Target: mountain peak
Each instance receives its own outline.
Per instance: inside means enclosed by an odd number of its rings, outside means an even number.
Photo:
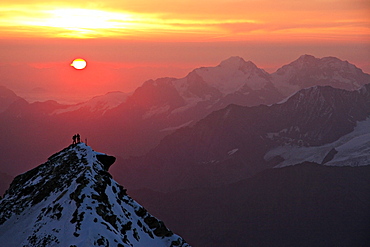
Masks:
[[[302,55],[296,60],[306,61],[310,61],[317,60],[317,58],[312,55],[306,54]]]
[[[16,95],[13,91],[9,89],[4,86],[0,85],[0,112],[2,112],[6,110],[10,105],[16,101],[21,99],[20,97]]]
[[[218,90],[225,96],[226,95],[235,93],[239,90],[246,88],[253,90],[260,90],[264,88],[269,84],[272,84],[269,80],[269,75],[263,70],[257,67],[254,63],[250,61],[246,62],[243,58],[236,56],[227,59],[221,62],[218,66],[214,67],[204,67],[196,69],[191,73],[193,77],[195,72],[198,78],[198,82],[204,83]]]
[[[299,58],[288,65],[289,66],[293,66],[297,68],[302,69],[308,66],[311,66],[316,64],[321,60],[311,55],[306,54],[299,57]]]
[[[303,69],[308,66],[317,66],[316,70],[317,69],[323,69],[327,68],[336,69],[345,69],[349,67],[352,69],[356,67],[347,61],[343,61],[340,59],[336,57],[330,56],[321,58],[317,58],[311,55],[306,54],[301,56],[299,58],[288,65],[292,66],[296,66],[300,68],[301,69]]]
[[[272,77],[274,84],[283,95],[287,96],[301,89],[311,87],[316,85],[323,86],[330,86],[337,88],[353,91],[370,82],[370,75],[362,72],[363,71],[347,61],[343,61],[335,57],[330,57],[316,58],[311,55],[303,55],[289,64],[285,65],[272,74]]]
[[[306,66],[317,66],[317,69],[326,69],[328,68],[341,70],[339,69],[345,69],[349,67],[353,72],[354,70],[352,69],[356,67],[355,66],[348,63],[348,61],[343,61],[340,59],[336,57],[330,56],[321,58],[317,58],[311,55],[306,54],[301,56],[296,60],[291,63],[291,65],[295,65],[299,67],[301,69]]]
[[[220,66],[230,65],[234,64],[232,65],[238,64],[236,65],[242,64],[246,62],[242,57],[236,56],[231,56],[231,57],[227,59],[222,61],[220,64]]]
[[[256,65],[252,62],[250,61],[246,61],[241,57],[237,56],[234,56],[222,61],[218,66],[222,68],[227,68],[232,69],[242,70],[246,68],[251,68],[258,69]]]
[[[114,161],[115,157],[94,151],[84,143],[74,144],[51,156],[47,162],[15,178],[0,203],[0,241],[6,243],[10,246],[119,246],[189,246],[182,238],[172,233],[162,222],[151,215],[141,206],[126,194],[126,190],[114,180],[107,170]]]

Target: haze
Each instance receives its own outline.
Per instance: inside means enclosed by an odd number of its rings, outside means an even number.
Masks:
[[[137,0],[134,4],[130,1],[91,1],[87,2],[63,1],[54,2],[34,0],[30,1],[14,1],[4,0],[0,5],[0,84],[6,86],[31,102],[52,99],[62,103],[75,103],[112,91],[130,92],[134,90],[146,80],[161,77],[183,77],[194,68],[202,66],[216,66],[220,61],[232,56],[240,56],[255,63],[260,67],[270,72],[304,54],[311,54],[317,57],[335,56],[355,64],[366,72],[370,72],[370,6],[367,0],[274,1],[270,0],[257,1],[253,0],[239,1],[235,0],[201,1],[157,1]],[[68,65],[78,56],[87,60],[89,65],[84,71],[76,71]]]

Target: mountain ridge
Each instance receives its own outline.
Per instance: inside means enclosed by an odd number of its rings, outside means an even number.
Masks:
[[[331,86],[347,90],[354,90],[358,89],[363,85],[369,83],[370,75],[362,72],[363,71],[347,61],[343,61],[335,57],[329,57],[317,58],[311,55],[302,55],[296,60],[280,68],[275,72],[271,74],[273,80],[275,84],[285,96],[289,95],[300,89],[311,87],[315,85],[326,86]]]
[[[115,159],[105,154],[96,152],[83,143],[74,144],[51,156],[47,162],[27,172],[16,177],[0,202],[0,240],[8,246],[76,246],[109,246],[114,244],[121,247],[130,246],[189,246],[183,239],[169,230],[162,222],[151,215],[140,205],[127,195],[126,189],[113,180],[107,170]]]
[[[370,115],[370,98],[368,92],[369,84],[356,91],[348,91],[341,89],[336,89],[326,86],[319,86],[307,89],[302,89],[283,103],[266,106],[245,107],[236,105],[230,105],[223,109],[213,112],[192,126],[182,128],[162,139],[159,145],[143,156],[129,158],[120,163],[124,172],[117,171],[125,180],[128,187],[135,181],[134,177],[139,174],[148,178],[142,183],[142,187],[149,187],[161,191],[173,190],[192,187],[219,186],[248,177],[264,169],[276,166],[285,160],[281,155],[270,155],[266,161],[265,154],[276,147],[306,147],[325,146],[323,157],[332,149],[329,144],[354,131],[357,123],[366,120]],[[182,178],[180,184],[178,177]]]
[[[89,103],[72,106],[61,105],[50,102],[28,103],[23,100],[16,101],[4,112],[0,113],[0,135],[7,141],[0,145],[0,150],[3,155],[2,166],[6,173],[13,175],[30,168],[22,166],[27,163],[17,154],[19,147],[23,150],[30,163],[39,163],[50,154],[71,140],[69,136],[77,130],[98,149],[107,149],[112,153],[119,154],[122,158],[143,155],[156,146],[164,137],[182,127],[191,126],[214,111],[224,108],[231,104],[246,106],[270,105],[279,102],[291,94],[284,94],[278,90],[273,81],[273,75],[269,74],[250,62],[238,57],[232,57],[223,61],[218,66],[197,68],[192,71],[184,78],[161,78],[144,82],[142,86],[126,98],[121,98],[122,102],[93,100]],[[313,58],[311,68],[320,72],[310,74],[297,70],[295,74],[308,76],[322,74],[319,78],[335,78],[326,82],[333,87],[342,85],[338,81],[344,80],[343,84],[361,85],[365,81],[370,82],[370,75],[364,73],[360,76],[360,69],[355,69],[356,74],[346,70],[347,63],[338,59],[331,70],[324,70],[318,67],[323,59],[326,65],[334,58],[322,59]],[[282,85],[290,92],[308,85],[284,82]],[[313,79],[310,83],[324,84],[325,81]],[[225,89],[232,88],[231,93],[225,95]],[[244,66],[248,68],[244,72],[239,69]],[[292,73],[287,73],[285,78],[289,79]],[[5,165],[11,162],[13,167]],[[339,76],[345,72],[346,77]],[[225,88],[217,88],[218,84]]]

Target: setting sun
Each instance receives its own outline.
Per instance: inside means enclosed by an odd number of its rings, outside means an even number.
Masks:
[[[84,69],[85,68],[87,64],[85,60],[80,58],[78,58],[74,60],[71,64],[71,66],[78,70]]]

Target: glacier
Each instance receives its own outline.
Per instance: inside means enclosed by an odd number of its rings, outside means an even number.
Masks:
[[[294,165],[305,162],[312,162],[329,166],[361,166],[370,165],[370,117],[365,120],[358,122],[357,125],[352,132],[339,138],[338,140],[331,143],[320,146],[313,146],[309,147],[293,145],[286,145],[277,147],[269,151],[265,154],[264,159],[268,161],[278,156],[282,157],[284,160],[275,167],[277,168]],[[331,150],[335,150],[334,155],[329,161],[324,162],[325,157],[329,154]]]

